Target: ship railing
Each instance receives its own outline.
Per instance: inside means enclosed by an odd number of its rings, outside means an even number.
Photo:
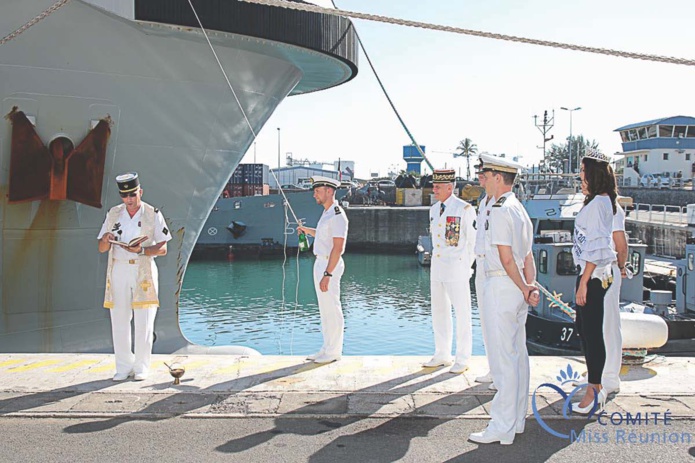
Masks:
[[[686,207],[674,205],[651,204],[635,203],[634,208],[628,216],[635,220],[656,223],[675,225],[683,225],[687,223],[687,211]]]

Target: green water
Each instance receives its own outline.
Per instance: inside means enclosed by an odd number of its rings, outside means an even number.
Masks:
[[[241,345],[251,347],[266,355],[303,355],[317,351],[321,345],[320,320],[312,278],[313,257],[304,253],[299,259],[292,256],[283,267],[283,260],[192,261],[187,268],[180,300],[180,323],[185,336],[193,342],[204,345]],[[434,349],[430,312],[429,269],[420,266],[415,255],[358,254],[350,253],[344,256],[346,268],[341,284],[341,296],[345,321],[344,355],[431,355]],[[483,355],[484,351],[475,296],[473,291],[473,355]]]

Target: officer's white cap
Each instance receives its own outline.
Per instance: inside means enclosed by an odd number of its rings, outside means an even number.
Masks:
[[[481,164],[478,166],[478,170],[483,172],[488,171],[496,171],[516,174],[525,168],[520,164],[505,158],[487,154],[480,154],[479,159]]]
[[[323,176],[314,176],[310,179],[312,180],[312,184],[311,188],[313,189],[317,187],[323,186],[327,186],[336,189],[341,185],[340,181],[336,179]]]

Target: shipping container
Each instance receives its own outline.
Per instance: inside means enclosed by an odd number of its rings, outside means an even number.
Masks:
[[[418,206],[422,204],[422,189],[404,189],[404,206]]]
[[[255,185],[261,185],[269,183],[269,166],[262,164],[240,164],[233,174],[230,180],[229,184],[242,185],[248,184]]]
[[[244,195],[243,189],[243,185],[238,184],[234,184],[229,187],[231,193],[231,197],[240,197]]]
[[[427,206],[428,206],[432,205],[433,189],[431,188],[423,188],[421,189],[422,193],[422,205]],[[436,199],[433,201],[436,202]]]
[[[259,185],[247,184],[242,186],[243,190],[243,196],[250,196],[263,195],[264,189],[264,185]]]

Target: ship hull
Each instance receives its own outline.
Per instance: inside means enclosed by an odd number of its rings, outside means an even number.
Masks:
[[[237,93],[242,113],[199,30],[133,21],[75,0],[0,47],[0,101],[5,115],[15,106],[35,119],[36,130],[45,144],[60,133],[77,143],[89,132],[92,122],[109,115],[113,122],[107,150],[100,209],[70,201],[37,201],[9,204],[5,194],[1,202],[0,251],[2,269],[0,335],[0,352],[103,352],[112,350],[109,313],[102,307],[108,254],[98,254],[96,238],[108,208],[121,202],[113,177],[128,170],[139,172],[145,201],[161,209],[172,233],[167,256],[158,258],[160,307],[155,326],[154,352],[205,351],[189,344],[178,325],[178,296],[189,258],[208,213],[251,142],[278,105],[302,80],[303,70],[282,54],[300,56],[302,48],[220,32],[213,37],[218,55]],[[48,5],[38,0],[10,3],[0,8],[0,36],[6,35]],[[1,191],[8,191],[12,125],[4,120],[0,135]],[[230,352],[251,352],[240,348]]]

